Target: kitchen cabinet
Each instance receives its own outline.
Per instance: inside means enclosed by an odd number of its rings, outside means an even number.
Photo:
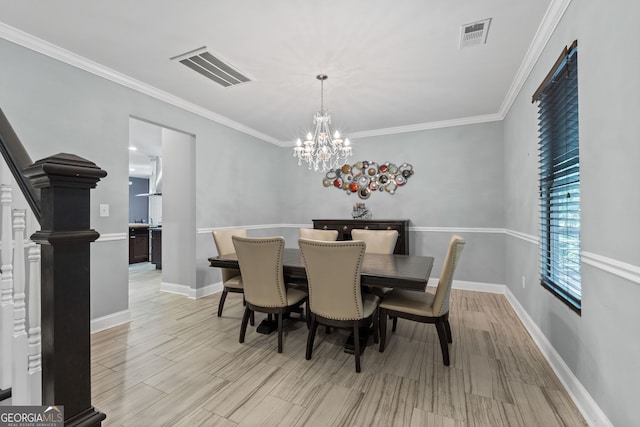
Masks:
[[[153,227],[150,229],[151,235],[151,263],[154,264],[156,269],[162,269],[162,228],[158,227]]]
[[[409,241],[408,226],[409,220],[363,220],[341,219],[314,219],[313,224],[315,229],[333,230],[338,230],[338,240],[351,240],[351,229],[387,230],[397,230],[399,235],[394,252],[394,254],[409,254]]]
[[[149,230],[148,225],[136,224],[129,225],[129,264],[144,262],[149,261]]]

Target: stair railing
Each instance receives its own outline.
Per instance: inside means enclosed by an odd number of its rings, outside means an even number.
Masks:
[[[15,182],[26,200],[35,222],[40,227],[25,244],[25,231],[32,215],[23,209],[12,209],[12,187],[4,178],[0,184],[1,231],[0,258],[0,400],[11,396],[11,405],[64,405],[65,426],[100,426],[106,415],[96,410],[91,404],[90,337],[90,246],[100,235],[90,227],[90,191],[107,173],[92,162],[71,154],[59,154],[33,162],[0,108],[0,150]]]

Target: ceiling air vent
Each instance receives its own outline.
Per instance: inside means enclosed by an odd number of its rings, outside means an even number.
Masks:
[[[206,50],[206,46],[202,48],[182,54],[170,59],[177,61],[219,84],[225,87],[233,86],[251,81],[249,77],[245,76],[232,66],[226,63]]]
[[[460,47],[462,48],[475,45],[485,44],[489,27],[491,20],[491,18],[490,18],[461,26],[461,32]]]

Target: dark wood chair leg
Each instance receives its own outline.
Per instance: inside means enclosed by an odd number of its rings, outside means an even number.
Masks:
[[[245,339],[246,330],[248,321],[252,311],[249,307],[246,307],[243,316],[241,324],[241,327],[239,341],[241,343],[243,343]]]
[[[387,317],[387,311],[383,309],[380,309],[378,314],[379,318],[380,337],[379,352],[383,352],[385,348],[386,342]]]
[[[391,318],[393,319],[392,326],[392,332],[395,332],[397,328],[397,326],[398,318],[396,317]]]
[[[224,305],[228,292],[226,289],[223,289],[222,294],[220,298],[218,308],[217,317],[221,317]]]
[[[309,330],[311,325],[311,312],[309,308],[309,304],[307,300],[304,313],[307,326],[308,331]]]
[[[361,373],[360,352],[359,327],[358,322],[359,321],[354,321],[353,333],[354,335],[354,347],[355,365],[355,369],[357,373]]]
[[[314,340],[318,324],[317,320],[315,316],[311,315],[311,327],[308,333],[307,345],[306,352],[306,360],[310,360],[312,356],[312,352],[313,348]]]
[[[283,313],[278,313],[276,315],[278,319],[278,353],[282,353],[283,351]]]
[[[440,343],[444,365],[449,366],[450,364],[447,339],[444,320],[440,318],[435,324],[437,331]]]
[[[379,331],[380,327],[379,314],[379,310],[375,310],[372,321],[373,333],[373,339],[375,344],[379,343]]]
[[[250,319],[249,321],[251,326],[255,326],[255,313],[252,311],[251,310]]]
[[[448,343],[452,343],[452,336],[450,324],[447,317],[444,320],[445,330],[447,334],[447,339]]]

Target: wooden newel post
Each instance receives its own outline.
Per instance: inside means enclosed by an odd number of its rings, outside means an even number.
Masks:
[[[90,243],[99,238],[99,233],[90,228],[90,191],[107,173],[91,162],[72,154],[58,154],[36,162],[22,172],[30,180],[33,186],[41,190],[41,230],[32,235],[31,239],[41,245],[41,314],[42,336],[42,405],[64,405],[65,426],[100,426],[106,415],[96,410],[91,403],[90,336]]]

